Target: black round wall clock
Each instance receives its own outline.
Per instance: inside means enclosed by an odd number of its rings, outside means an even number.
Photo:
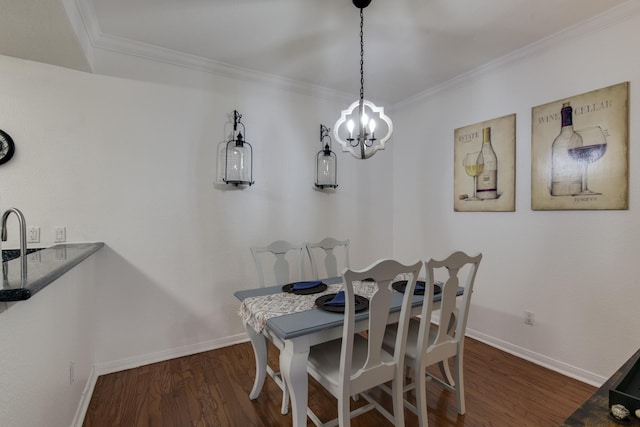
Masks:
[[[13,157],[15,150],[15,146],[13,141],[11,137],[5,132],[0,129],[0,165],[5,163],[9,161]]]

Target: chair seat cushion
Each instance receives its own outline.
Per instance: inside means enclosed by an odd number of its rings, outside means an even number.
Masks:
[[[405,349],[405,357],[414,360],[416,359],[417,348],[417,340],[420,323],[419,319],[411,318],[408,325],[408,330],[407,341]],[[383,340],[383,348],[388,351],[393,351],[395,344],[398,324],[392,324],[387,326]],[[432,334],[433,330],[430,330],[429,342],[433,340]]]
[[[411,318],[408,327],[407,342],[405,348],[405,358],[411,363],[417,359],[417,341],[419,334],[420,320],[415,318]],[[457,348],[457,342],[452,338],[439,344],[436,354],[433,354],[433,350],[427,355],[422,355],[427,367],[433,363],[434,357],[438,362],[441,358],[452,357],[456,354]],[[397,329],[397,324],[387,326],[383,340],[383,348],[389,352],[394,352]],[[430,324],[429,329],[428,346],[432,346],[435,341],[438,328],[436,324]]]
[[[419,335],[420,319],[418,318],[411,318],[408,325],[407,341],[405,349],[405,357],[411,360],[415,360],[417,357],[417,340]],[[395,347],[395,343],[397,331],[397,324],[393,324],[387,326],[383,340],[383,348],[391,353]],[[428,344],[429,345],[434,342],[437,331],[437,326],[432,324],[431,323],[429,331]]]

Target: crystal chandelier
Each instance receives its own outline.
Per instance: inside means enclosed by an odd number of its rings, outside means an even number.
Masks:
[[[393,132],[393,126],[390,118],[384,114],[384,107],[379,107],[369,100],[364,99],[364,64],[363,9],[369,5],[371,0],[352,0],[354,5],[360,9],[360,98],[349,106],[346,110],[343,110],[340,117],[334,126],[334,139],[343,146],[343,151],[348,151],[357,158],[364,159],[371,157],[377,150],[384,149]],[[378,139],[376,135],[376,129],[378,133]]]

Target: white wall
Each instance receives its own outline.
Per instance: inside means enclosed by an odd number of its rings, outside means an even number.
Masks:
[[[394,204],[412,203],[416,209],[396,211],[394,217],[394,249],[399,258],[419,253],[424,257],[442,257],[456,249],[484,253],[473,298],[469,327],[472,335],[498,346],[595,384],[610,376],[640,345],[640,289],[637,276],[640,224],[637,201],[639,190],[637,171],[640,167],[637,132],[639,118],[637,83],[640,79],[640,60],[635,53],[640,35],[640,18],[636,11],[629,11],[626,18],[607,27],[581,31],[577,29],[499,61],[437,90],[396,107]],[[542,104],[630,80],[630,190],[628,211],[532,211],[530,203],[531,173],[531,108]],[[453,129],[516,112],[516,213],[457,213],[453,211]],[[524,325],[524,310],[534,311],[536,323],[533,327]],[[421,183],[419,192],[414,189],[413,182]]]
[[[365,162],[339,153],[338,170],[339,188],[334,195],[313,190],[315,153],[320,149],[319,124],[331,126],[347,103],[244,80],[236,80],[136,59],[131,70],[149,69],[151,82],[88,74],[7,57],[0,57],[0,128],[11,134],[16,144],[16,156],[0,169],[0,201],[2,209],[15,206],[23,210],[29,225],[40,225],[43,244],[51,244],[55,226],[66,225],[68,241],[105,241],[97,269],[96,366],[101,373],[212,348],[245,338],[233,291],[256,286],[256,274],[248,246],[283,239],[298,242],[332,236],[352,240],[351,265],[362,268],[376,258],[392,255],[392,148]],[[246,136],[255,148],[255,185],[242,191],[214,188],[217,143],[225,139],[224,125],[234,108],[241,112],[247,128]],[[165,77],[168,68],[174,81]]]
[[[396,107],[393,116],[396,132],[389,148],[363,163],[346,154],[339,155],[339,189],[334,195],[313,191],[313,159],[318,148],[318,124],[331,125],[346,103],[331,96],[287,90],[279,86],[223,77],[98,51],[94,59],[104,67],[119,60],[126,71],[118,78],[93,75],[7,57],[0,57],[0,127],[13,137],[18,147],[14,159],[0,168],[0,208],[20,207],[31,225],[40,225],[44,245],[52,242],[54,226],[66,226],[68,241],[103,241],[107,244],[96,261],[95,364],[102,373],[224,345],[244,337],[233,291],[254,286],[256,278],[248,247],[281,238],[293,241],[316,240],[329,235],[352,240],[351,265],[361,268],[376,258],[392,255],[404,261],[444,255],[455,249],[484,252],[469,324],[471,332],[482,339],[596,384],[606,378],[637,348],[640,336],[636,306],[640,295],[634,276],[640,221],[634,213],[640,156],[634,148],[637,115],[634,85],[640,65],[634,54],[640,20],[636,15],[606,28],[531,49],[432,93]],[[625,81],[631,81],[630,211],[530,211],[530,114],[533,106]],[[516,112],[517,116],[516,213],[453,213],[452,142],[454,128]],[[225,138],[224,122],[234,108],[241,112],[256,153],[255,187],[228,192],[214,187],[216,145]],[[38,296],[22,305],[25,331],[35,327],[28,310],[37,310]],[[28,392],[14,383],[2,381],[1,394]],[[536,326],[527,327],[522,320],[524,309],[536,312]],[[11,351],[28,351],[31,347],[16,341]],[[67,361],[54,375],[68,375]]]
[[[7,426],[31,427],[80,425],[84,416],[82,408],[86,408],[91,397],[89,388],[94,366],[94,319],[93,312],[95,272],[97,253],[88,258],[28,300],[14,303],[0,303],[0,399],[0,424]],[[74,362],[74,382],[70,380],[70,362]],[[77,423],[71,424],[75,417]]]

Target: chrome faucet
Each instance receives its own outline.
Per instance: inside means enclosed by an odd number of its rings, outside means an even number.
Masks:
[[[26,255],[26,221],[24,216],[22,212],[16,208],[10,208],[3,213],[1,220],[1,228],[0,235],[2,241],[7,241],[7,228],[6,223],[8,218],[11,213],[15,213],[18,219],[20,230],[20,256],[24,258]]]

